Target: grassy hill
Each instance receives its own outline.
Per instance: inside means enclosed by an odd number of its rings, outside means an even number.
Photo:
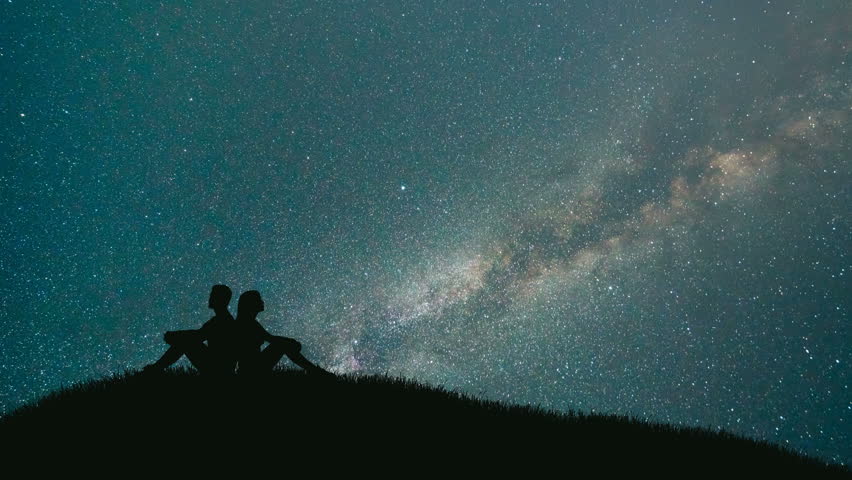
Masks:
[[[770,444],[705,429],[672,427],[619,416],[575,413],[559,414],[535,408],[484,401],[407,380],[377,376],[317,378],[298,371],[280,370],[262,380],[235,377],[215,382],[186,370],[170,370],[156,376],[132,372],[59,390],[0,419],[0,440],[25,451],[58,451],[79,456],[109,450],[114,461],[123,451],[149,458],[181,452],[187,465],[202,460],[203,468],[214,468],[210,461],[247,462],[260,471],[393,472],[406,476],[422,470],[487,473],[514,471],[538,475],[553,471],[566,474],[656,474],[684,476],[724,476],[749,474],[795,476],[849,476],[848,469],[829,465]]]

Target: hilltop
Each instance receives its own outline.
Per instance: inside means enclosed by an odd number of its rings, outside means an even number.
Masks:
[[[347,376],[330,379],[308,376],[300,371],[278,370],[263,381],[241,378],[213,381],[186,370],[171,370],[151,376],[132,372],[61,389],[0,419],[0,436],[5,443],[66,452],[103,449],[144,452],[146,456],[176,450],[192,455],[229,455],[228,459],[261,457],[260,469],[312,469],[346,471],[369,464],[371,470],[437,468],[445,463],[480,473],[520,467],[527,472],[558,470],[567,474],[584,472],[714,476],[753,473],[764,475],[849,475],[845,468],[825,464],[774,445],[707,429],[674,427],[621,416],[550,412],[538,408],[487,401],[402,379],[379,376]],[[320,463],[303,463],[309,458],[328,458]]]

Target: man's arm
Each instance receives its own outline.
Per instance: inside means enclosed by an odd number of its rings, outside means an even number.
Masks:
[[[179,330],[177,331],[169,331],[165,332],[163,338],[165,342],[170,345],[183,341],[191,339],[194,341],[199,338],[201,330]],[[197,341],[202,341],[207,338],[205,333],[205,336]]]
[[[194,341],[202,342],[208,339],[211,328],[212,319],[203,324],[203,325],[200,329],[196,329],[172,331],[167,331],[164,335],[164,341],[170,345],[171,345],[175,342],[179,342],[190,338]]]
[[[211,323],[213,322],[213,318],[204,323],[200,329],[198,329],[198,337],[201,342],[205,341],[208,339],[210,332],[212,328]]]

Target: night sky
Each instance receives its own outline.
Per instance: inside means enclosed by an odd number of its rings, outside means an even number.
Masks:
[[[261,291],[267,307],[258,319],[273,333],[298,338],[308,358],[337,372],[390,373],[489,398],[553,408],[627,414],[658,421],[718,428],[787,445],[832,461],[852,462],[851,206],[852,6],[848,1],[531,2],[509,1],[270,2],[13,2],[0,3],[0,207],[0,413],[63,385],[144,366],[163,352],[163,331],[198,327],[211,316],[206,297],[215,283]]]

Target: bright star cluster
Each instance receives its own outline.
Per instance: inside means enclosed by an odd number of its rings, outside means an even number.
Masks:
[[[309,359],[340,373],[389,373],[495,399],[554,408],[626,414],[674,424],[708,426],[778,443],[836,462],[852,462],[850,223],[852,79],[852,6],[846,1],[494,2],[165,2],[154,5],[94,1],[47,4],[12,1],[0,5],[1,162],[0,273],[0,413],[63,385],[143,366],[162,354],[164,330],[195,328],[208,319],[207,294],[215,283],[261,291],[268,309],[259,318],[271,332],[299,338]]]

